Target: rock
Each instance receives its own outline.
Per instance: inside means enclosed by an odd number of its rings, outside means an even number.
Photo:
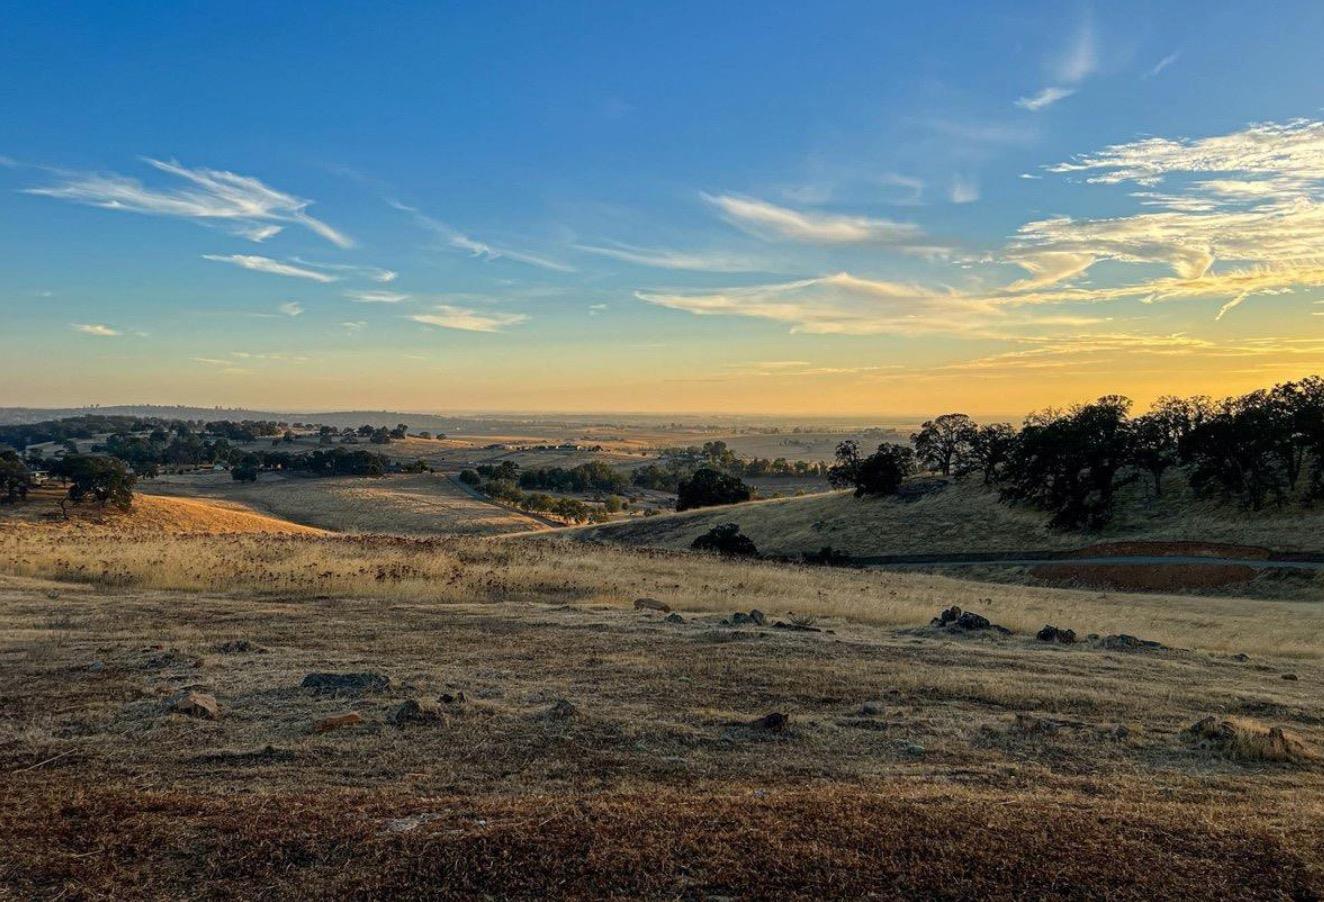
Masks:
[[[93,660],[88,666],[88,671],[94,673],[102,672],[105,668],[105,663],[99,660]]]
[[[349,712],[342,714],[329,716],[317,722],[313,728],[314,732],[320,734],[344,727],[353,726],[363,723],[363,718],[358,712]]]
[[[170,712],[201,719],[216,720],[219,713],[217,702],[214,696],[193,690],[186,690],[173,698],[170,703]]]
[[[442,712],[430,703],[424,703],[411,699],[402,703],[393,711],[389,717],[391,723],[398,725],[421,723],[434,723],[445,719]]]
[[[969,611],[963,611],[957,606],[953,606],[941,612],[939,616],[932,619],[931,626],[947,629],[953,631],[975,632],[980,631],[993,631],[1006,635],[1010,635],[1011,631],[1004,627],[991,623],[987,618]]]
[[[1049,642],[1055,642],[1063,644],[1073,644],[1078,640],[1074,630],[1058,628],[1051,625],[1046,625],[1036,634],[1036,638],[1040,641]]]
[[[390,687],[390,678],[382,674],[373,672],[349,673],[336,673],[314,672],[306,675],[300,684],[302,688],[313,689],[317,694],[348,695],[357,695],[365,692],[384,691]]]
[[[861,707],[859,713],[864,716],[877,716],[885,713],[885,708],[881,703],[871,702],[866,702]]]
[[[668,613],[672,610],[669,605],[656,599],[645,597],[634,600],[634,608],[637,610],[648,610],[664,613]]]
[[[684,618],[679,614],[674,612],[669,614],[665,619],[665,622],[677,624],[682,624],[686,622]]]
[[[1289,681],[1298,681],[1298,676],[1294,673],[1283,673],[1281,679]]]
[[[1119,651],[1160,650],[1167,649],[1164,645],[1155,641],[1142,639],[1126,634],[1118,634],[1104,637],[1098,641],[1105,649]]]
[[[752,609],[748,615],[752,623],[758,626],[764,626],[767,622],[766,614],[757,609]]]
[[[578,713],[577,707],[572,703],[564,699],[558,699],[550,708],[547,713],[550,718],[557,719],[567,719],[575,717]]]
[[[1244,653],[1238,653],[1230,656],[1230,659],[1236,661],[1241,662],[1245,662],[1250,660],[1250,656]]]
[[[784,733],[789,725],[789,717],[781,712],[772,712],[749,723],[749,727],[755,730],[774,733]]]
[[[245,639],[227,641],[218,644],[215,649],[218,653],[227,654],[252,653],[262,653],[267,650]]]
[[[46,596],[47,598],[52,600],[60,598],[60,591],[53,589],[47,591]]]
[[[461,705],[467,702],[466,694],[462,691],[459,691],[453,694],[449,693],[443,693],[438,697],[437,701],[442,704],[449,705]]]
[[[920,757],[926,754],[926,748],[922,745],[918,743],[907,743],[904,749],[907,754],[916,757]]]
[[[731,615],[727,622],[731,625],[746,625],[754,622],[750,615],[743,612],[736,612]]]

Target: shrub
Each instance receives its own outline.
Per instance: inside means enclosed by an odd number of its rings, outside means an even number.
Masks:
[[[752,540],[741,533],[739,525],[734,523],[717,525],[693,541],[690,547],[695,550],[714,552],[727,556],[758,557],[758,551]]]

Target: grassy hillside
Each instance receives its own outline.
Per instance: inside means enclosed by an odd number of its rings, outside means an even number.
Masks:
[[[857,499],[845,491],[741,504],[631,520],[576,530],[576,536],[621,544],[681,549],[716,524],[734,522],[766,553],[791,556],[828,547],[855,555],[1059,549],[1119,539],[1204,541],[1263,546],[1282,551],[1324,551],[1324,507],[1306,510],[1296,505],[1253,512],[1225,502],[1195,499],[1178,473],[1165,481],[1163,497],[1155,498],[1146,482],[1129,484],[1120,492],[1113,522],[1097,533],[1065,532],[1048,529],[1046,515],[1034,509],[1002,503],[995,492],[973,480],[952,482],[946,489],[907,503],[891,498]]]
[[[539,521],[472,497],[442,475],[429,473],[371,478],[344,477],[326,478],[285,477],[266,473],[256,484],[235,483],[227,473],[157,478],[139,485],[144,493],[196,496],[239,503],[287,520],[334,531],[357,533],[387,533],[412,536],[454,534],[493,535],[545,528]]]
[[[28,503],[0,509],[0,531],[12,534],[32,532],[59,537],[74,533],[120,536],[131,534],[191,535],[196,534],[246,534],[321,535],[323,530],[259,513],[240,504],[219,500],[161,497],[138,494],[128,512],[91,505],[68,506],[68,520],[61,512],[57,502],[62,492],[51,489],[34,492]]]

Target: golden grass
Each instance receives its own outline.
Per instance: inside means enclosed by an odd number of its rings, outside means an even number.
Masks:
[[[69,520],[65,520],[59,509],[55,492],[45,492],[35,496],[30,503],[0,517],[0,532],[19,533],[40,533],[55,541],[71,533],[103,534],[116,536],[142,533],[163,535],[242,534],[323,535],[324,530],[298,524],[256,512],[241,505],[226,501],[137,495],[131,508],[127,511],[91,504],[68,507]]]
[[[625,607],[641,596],[656,597],[680,611],[728,613],[757,607],[775,618],[798,614],[889,626],[923,626],[941,609],[953,604],[980,612],[1018,632],[1032,633],[1047,623],[1073,628],[1080,634],[1133,633],[1178,647],[1217,651],[1317,656],[1324,647],[1324,607],[1316,603],[1099,592],[977,583],[928,574],[826,569],[761,562],[731,562],[700,555],[655,553],[536,537],[498,540],[465,538],[410,539],[384,536],[186,536],[52,533],[11,530],[0,532],[0,574],[77,581],[105,587],[317,596],[329,595],[464,603],[499,601],[583,601]]]
[[[142,492],[194,496],[236,502],[284,519],[328,530],[352,533],[385,533],[422,536],[447,534],[492,535],[545,528],[537,520],[470,496],[443,475],[426,473],[388,476],[380,479],[283,477],[270,475],[255,484],[236,484],[226,473],[165,477],[142,484]]]

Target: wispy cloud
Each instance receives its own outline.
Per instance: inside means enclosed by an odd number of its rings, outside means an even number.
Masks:
[[[644,266],[665,269],[710,272],[753,272],[766,270],[767,266],[760,261],[740,255],[723,253],[678,251],[668,249],[639,247],[621,243],[613,243],[607,246],[578,244],[574,246],[577,250]]]
[[[746,231],[763,238],[782,239],[821,244],[857,244],[872,243],[893,244],[915,240],[923,234],[921,229],[913,224],[863,216],[801,211],[779,206],[762,200],[731,195],[703,195],[703,199],[718,209],[729,222]]]
[[[304,311],[302,305],[297,302],[291,301],[279,305],[278,309],[281,314],[290,317],[296,317],[301,315]]]
[[[191,169],[176,162],[145,158],[144,162],[157,170],[182,180],[187,185],[152,189],[137,179],[113,173],[58,173],[62,178],[58,184],[25,189],[27,193],[55,198],[107,209],[174,217],[224,224],[234,234],[259,242],[274,236],[289,224],[300,225],[340,247],[351,247],[354,243],[348,236],[305,212],[311,202],[269,187],[258,179],[226,171],[203,168]]]
[[[350,276],[364,278],[381,283],[388,283],[396,280],[399,274],[392,270],[371,266],[344,264],[336,264],[306,260],[297,256],[292,258],[292,262],[316,269],[344,273]]]
[[[70,326],[75,330],[85,334],[101,337],[110,337],[121,336],[121,332],[105,324],[95,323],[74,323]]]
[[[337,324],[350,334],[355,334],[363,330],[367,325],[366,321],[343,321]]]
[[[256,255],[203,255],[203,259],[231,264],[249,270],[278,275],[305,279],[322,283],[330,283],[338,281],[337,277],[322,272]]]
[[[412,207],[397,201],[389,201],[391,206],[410,215],[418,225],[436,235],[447,247],[466,252],[472,256],[490,261],[505,259],[558,272],[572,272],[576,269],[568,264],[540,255],[493,244],[469,236],[444,222],[431,217]]]
[[[1092,15],[1087,13],[1080,22],[1075,33],[1060,54],[1051,63],[1050,68],[1054,83],[1043,88],[1034,94],[1020,97],[1015,102],[1016,107],[1035,112],[1045,109],[1077,92],[1075,87],[1097,70],[1098,62],[1095,29]]]
[[[522,314],[498,312],[484,312],[472,309],[448,305],[436,305],[431,312],[411,315],[407,318],[419,323],[454,330],[482,332],[498,332],[508,327],[518,325],[526,321],[528,317]]]
[[[1032,95],[1018,98],[1015,102],[1015,106],[1031,111],[1038,111],[1044,109],[1061,100],[1071,96],[1075,93],[1074,89],[1053,86],[1049,86]]]
[[[1145,74],[1145,78],[1153,78],[1162,72],[1177,61],[1180,57],[1180,52],[1173,52],[1164,57]]]
[[[357,303],[377,303],[394,304],[410,300],[411,295],[404,293],[378,290],[372,291],[355,291],[346,291],[344,297]]]
[[[966,204],[978,201],[981,195],[978,182],[972,176],[957,175],[952,180],[948,195],[950,201],[955,204]]]

